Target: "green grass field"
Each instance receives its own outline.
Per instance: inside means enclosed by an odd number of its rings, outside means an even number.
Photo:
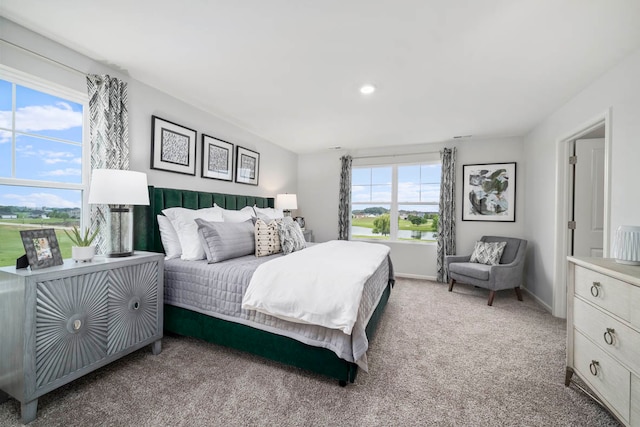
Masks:
[[[427,223],[417,226],[411,223],[410,221],[401,219],[399,222],[399,230],[433,231],[433,221],[428,219]],[[369,228],[373,228],[373,223],[376,218],[372,217],[368,217],[366,218],[352,218],[352,225],[357,226]]]
[[[25,254],[19,231],[22,230],[32,230],[37,227],[29,226],[18,226],[0,225],[0,266],[14,266],[17,258]],[[55,231],[61,252],[63,258],[71,258],[71,249],[72,243],[66,235],[63,230],[57,229]],[[6,219],[2,222],[8,222]]]

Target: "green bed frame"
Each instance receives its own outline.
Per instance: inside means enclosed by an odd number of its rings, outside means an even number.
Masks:
[[[164,329],[169,332],[198,338],[210,342],[241,350],[279,362],[321,374],[339,380],[341,386],[354,382],[358,371],[357,365],[342,359],[328,349],[311,346],[290,338],[244,325],[212,317],[189,310],[165,304],[164,309]],[[222,208],[239,210],[246,206],[274,207],[274,198],[269,198],[190,191],[149,186],[150,206],[136,206],[134,210],[134,248],[140,250],[164,253],[156,217],[164,209],[171,207],[183,207],[191,209],[210,207],[215,203]],[[382,315],[390,294],[393,281],[390,280],[366,328],[367,337],[371,340]]]

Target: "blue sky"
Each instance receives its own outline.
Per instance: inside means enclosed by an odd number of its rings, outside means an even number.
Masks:
[[[16,109],[14,117],[12,110],[13,88],[10,82],[0,80],[0,177],[26,179],[80,184],[82,179],[82,105],[19,85],[15,85],[15,95]],[[80,190],[58,190],[32,187],[0,186],[0,205],[12,205],[34,207],[81,207]],[[15,122],[15,139],[12,130]],[[15,161],[15,171],[12,171],[12,165]]]
[[[398,195],[399,209],[425,211],[433,211],[433,207],[418,206],[411,203],[423,202],[439,203],[441,164],[431,164],[429,165],[398,165]],[[390,206],[374,202],[390,202],[392,187],[392,167],[386,167],[358,168],[354,167],[352,175],[352,201],[361,203],[372,202],[374,204],[360,205],[353,205],[354,209],[377,206],[388,207]]]

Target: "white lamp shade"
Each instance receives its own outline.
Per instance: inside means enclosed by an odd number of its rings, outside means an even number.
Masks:
[[[275,208],[283,210],[288,210],[297,209],[297,198],[296,194],[277,194],[275,204]]]
[[[93,169],[90,187],[88,204],[127,205],[149,205],[149,200],[146,174],[141,172],[113,169]]]

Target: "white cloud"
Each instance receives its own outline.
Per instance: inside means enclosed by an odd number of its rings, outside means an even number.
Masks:
[[[2,130],[0,130],[0,144],[9,143],[11,142],[11,132]]]
[[[65,208],[73,208],[80,207],[78,201],[70,201],[56,195],[45,193],[33,193],[24,195],[14,194],[5,194],[2,198],[7,199],[6,205],[25,206],[31,208],[39,208],[44,206],[48,207]]]
[[[77,176],[81,175],[81,169],[73,168],[68,168],[64,169],[59,169],[50,171],[42,172],[38,175],[43,176]]]
[[[65,130],[76,127],[82,126],[82,112],[74,111],[68,103],[61,102],[54,105],[36,105],[18,108],[16,111],[15,121],[17,130],[33,132],[47,130]],[[0,111],[0,127],[11,128],[11,111]]]

